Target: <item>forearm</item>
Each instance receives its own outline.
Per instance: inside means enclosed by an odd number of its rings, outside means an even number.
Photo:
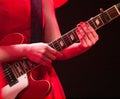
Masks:
[[[60,56],[59,55],[57,59],[60,60],[66,60],[77,56],[87,51],[90,47],[81,47],[83,46],[79,44],[81,43],[76,43],[67,48],[60,52],[63,54]]]
[[[4,46],[0,46],[0,62],[4,62],[16,60],[26,56],[26,48],[27,48],[26,44],[17,44],[19,45],[14,45]]]

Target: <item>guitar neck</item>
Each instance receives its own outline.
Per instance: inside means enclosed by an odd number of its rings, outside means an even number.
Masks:
[[[94,17],[93,17],[89,20],[88,21],[89,24],[96,30],[100,28],[113,20],[120,16],[120,3],[119,3],[115,5],[114,5],[106,10],[104,11],[103,11],[99,14]]]
[[[49,47],[50,46],[58,51],[60,51],[66,48],[74,43],[80,42],[79,41],[79,39],[75,31],[77,29],[75,28],[66,33],[56,40],[52,42],[49,43]]]
[[[115,5],[114,5],[106,10],[99,14],[94,17],[93,16],[90,20],[86,21],[96,30],[110,22],[114,19],[118,17],[119,15],[120,17],[120,3],[119,3]],[[63,49],[68,47],[70,45],[76,42],[80,42],[78,37],[76,33],[75,32],[76,28],[75,28],[70,31],[64,34],[63,36],[56,40],[50,43],[49,45],[53,48],[59,51],[63,50]]]

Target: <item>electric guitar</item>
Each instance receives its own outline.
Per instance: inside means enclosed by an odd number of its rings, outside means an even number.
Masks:
[[[0,83],[2,87],[2,91],[1,91],[3,99],[15,99],[17,96],[17,99],[44,99],[45,96],[47,96],[51,89],[51,83],[47,80],[37,80],[33,78],[35,78],[35,74],[32,73],[33,71],[37,69],[38,64],[36,64],[27,59],[22,59],[24,60],[16,61],[13,63],[2,63],[2,65],[0,67]],[[18,33],[12,33],[14,34],[10,34],[3,38],[0,42],[0,46],[5,45],[17,44],[21,44],[24,43],[24,36],[22,34]]]
[[[0,77],[2,77],[2,80],[1,80],[3,83],[1,93],[2,91],[2,95],[3,99],[15,99],[18,95],[20,98],[21,99],[43,99],[50,91],[52,86],[48,80],[35,80],[32,74],[32,71],[40,65],[34,63],[27,59],[24,59],[13,63],[9,63],[1,64],[0,69]],[[110,22],[114,19],[120,16],[120,3],[117,4],[112,6],[106,10],[88,20],[87,22],[96,30],[100,28]],[[66,48],[74,43],[80,42],[80,41],[75,31],[76,29],[76,27],[74,28],[63,35],[59,38],[49,43],[49,47],[50,46],[58,51],[60,51]],[[21,34],[16,33],[14,34],[8,35],[8,36],[1,40],[0,45],[20,44],[22,44],[24,41],[24,36]],[[22,94],[19,94],[20,93]]]

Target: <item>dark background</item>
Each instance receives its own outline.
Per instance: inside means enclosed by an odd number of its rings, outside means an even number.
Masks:
[[[99,41],[90,50],[83,54],[69,60],[61,61],[56,61],[53,63],[54,67],[55,68],[57,73],[60,78],[62,84],[67,98],[92,98],[96,97],[100,98],[102,97],[106,98],[112,97],[117,98],[115,97],[120,98],[120,74],[119,76],[120,68],[119,70],[120,62],[120,18],[118,18],[96,31],[99,35]],[[106,9],[119,2],[120,0],[69,0],[69,2],[63,6],[57,9],[56,10],[56,14],[61,31],[63,34],[75,27],[76,27],[76,24],[82,21],[86,21],[93,16],[99,14],[99,8],[101,8]]]

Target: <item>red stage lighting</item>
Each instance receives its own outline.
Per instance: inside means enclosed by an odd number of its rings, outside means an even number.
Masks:
[[[54,4],[55,8],[58,8],[65,4],[65,3],[69,1],[67,0],[54,0]]]

